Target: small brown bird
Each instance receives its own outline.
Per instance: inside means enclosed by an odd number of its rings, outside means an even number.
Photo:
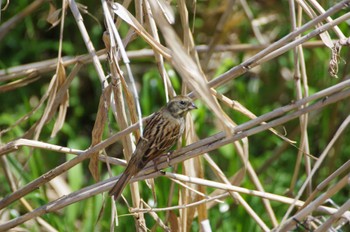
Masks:
[[[110,197],[113,195],[116,200],[121,194],[126,185],[131,178],[143,169],[148,162],[152,160],[156,160],[163,153],[172,147],[181,136],[184,131],[185,123],[184,117],[188,111],[198,108],[196,106],[190,98],[186,96],[177,96],[168,102],[167,105],[162,108],[150,118],[144,129],[143,137],[140,138],[136,146],[136,148],[124,172],[114,186],[109,192]]]

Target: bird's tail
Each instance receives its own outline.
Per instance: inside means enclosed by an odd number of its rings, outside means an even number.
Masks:
[[[121,194],[123,190],[131,178],[133,176],[128,172],[124,172],[120,177],[116,184],[114,186],[109,192],[110,197],[111,196],[114,196],[114,199],[117,200]]]

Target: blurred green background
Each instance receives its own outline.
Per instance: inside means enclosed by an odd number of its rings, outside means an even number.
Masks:
[[[293,53],[290,51],[258,67],[217,89],[228,97],[238,101],[255,114],[260,115],[287,104],[296,99],[295,84],[293,77]],[[69,90],[69,106],[65,124],[56,137],[49,138],[54,122],[47,123],[39,140],[72,148],[87,149],[91,142],[91,134],[95,119],[101,90],[101,84],[93,66],[89,64],[83,67],[73,81]],[[46,20],[50,5],[46,2],[9,31],[0,43],[0,69],[5,70],[12,67],[58,57],[59,26],[52,28]],[[282,195],[288,190],[298,150],[290,145],[280,149],[284,142],[270,132],[266,131],[249,137],[250,160],[257,171],[266,191]],[[106,204],[99,195],[69,206],[56,213],[47,214],[42,217],[59,231],[71,231],[79,229],[83,231],[108,231],[111,212],[109,197]],[[0,92],[0,130],[7,128],[37,105],[44,94],[54,72],[41,74],[37,81],[9,92]],[[329,142],[340,125],[350,112],[349,99],[310,113],[308,131],[311,155],[318,156]],[[350,70],[348,62],[350,55],[348,47],[342,50],[337,80],[328,74],[328,64],[330,57],[330,50],[324,47],[304,48],[308,80],[309,95],[337,83],[346,78]],[[138,86],[143,114],[148,115],[157,110],[165,103],[164,89],[154,57],[131,59],[132,70]],[[72,157],[38,149],[22,148],[6,156],[22,186]],[[260,229],[243,208],[234,204],[231,198],[209,210],[210,223],[213,231],[259,231]],[[195,20],[193,13],[194,7],[189,3],[190,25],[193,25],[195,44],[208,44],[215,31],[215,27],[224,9],[224,2],[209,0],[197,2]],[[277,40],[290,32],[288,1],[253,1],[250,6],[254,14],[258,17],[273,15],[275,19],[261,27],[262,32],[271,36],[271,42]],[[225,27],[225,35],[220,40],[220,44],[259,44],[252,31],[250,22],[242,12],[240,5],[234,8],[234,14]],[[336,143],[314,179],[314,185],[318,184],[349,159],[350,147],[350,135],[348,128]],[[75,56],[88,53],[72,14],[68,11],[64,27],[63,56]],[[85,14],[84,21],[96,50],[105,48],[101,39],[104,29],[103,16],[100,4],[89,0],[83,2],[92,16]],[[249,51],[234,52],[226,51],[219,54],[215,53],[211,66],[206,74],[211,79],[232,68],[257,52]],[[227,176],[231,176],[243,166],[232,145],[228,145],[209,153]],[[199,138],[204,138],[218,132],[213,114],[197,99],[200,109],[192,113]],[[95,182],[88,170],[88,160],[66,172],[64,178],[73,192]],[[0,137],[0,142],[4,144],[22,136],[40,117],[43,111],[41,107],[31,118]],[[134,220],[123,201],[119,201],[117,205],[120,217],[118,231],[132,231]],[[161,177],[155,180],[156,184],[158,201],[157,207],[166,207],[170,183],[168,179]],[[5,22],[28,6],[33,1],[23,0],[15,3],[11,1],[8,7],[1,15],[1,23]],[[25,197],[35,209],[50,201],[45,186]],[[282,133],[285,129],[289,138],[298,142],[300,138],[299,120],[295,119],[276,129]],[[255,197],[242,195],[247,202],[254,206],[254,210],[272,227],[260,200]],[[177,93],[181,93],[181,80],[171,66],[167,65],[167,69]],[[11,218],[27,213],[19,201],[10,205]],[[224,107],[229,116],[238,124],[248,121],[248,117]],[[127,50],[150,48],[145,42],[138,38],[128,45]],[[0,181],[4,183],[0,189],[0,196],[7,196],[11,191],[4,174],[0,174]],[[285,205],[273,202],[273,207],[279,220],[287,209]],[[350,195],[348,188],[336,195],[335,202],[344,202]],[[118,130],[111,114],[110,123],[106,130],[105,137]],[[141,186],[144,199],[151,199],[151,193],[142,181]],[[39,231],[41,227],[32,222],[25,227],[30,231]],[[122,23],[120,27],[120,34],[125,36],[129,28],[126,24]],[[349,25],[343,22],[340,27],[344,34],[349,34]],[[150,229],[155,222],[147,213],[145,216]],[[254,188],[247,177],[241,187]],[[102,218],[97,222],[103,202],[106,206]],[[215,178],[211,170],[204,170],[208,179]],[[278,158],[266,166],[266,161],[275,154]],[[198,222],[194,219],[192,231],[199,231]],[[332,4],[327,1],[319,1],[326,9]],[[181,23],[173,25],[181,36]],[[122,172],[123,167],[114,167],[115,174]],[[103,68],[108,74],[108,64],[103,60]],[[306,176],[302,176],[296,186],[300,187]],[[103,179],[109,176],[102,167]],[[125,196],[131,198],[127,187],[124,192]],[[61,3],[54,0],[54,5],[59,8]],[[200,59],[205,58],[205,53],[200,53]],[[73,67],[67,67],[68,74]],[[163,218],[166,213],[158,213]],[[128,9],[133,13],[133,6]],[[337,37],[330,32],[333,39]],[[176,14],[177,23],[180,17]],[[4,80],[0,85],[8,83]],[[344,10],[338,14],[344,14]]]

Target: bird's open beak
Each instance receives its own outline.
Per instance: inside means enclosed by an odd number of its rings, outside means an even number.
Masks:
[[[190,111],[191,110],[196,109],[198,109],[196,105],[193,103],[189,106]]]

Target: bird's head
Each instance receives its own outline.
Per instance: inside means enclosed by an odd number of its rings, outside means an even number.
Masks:
[[[194,109],[197,109],[197,106],[193,103],[192,99],[186,96],[181,96],[181,95],[175,97],[169,101],[166,107],[172,116],[176,118],[180,118],[185,116],[187,112],[188,112]]]

